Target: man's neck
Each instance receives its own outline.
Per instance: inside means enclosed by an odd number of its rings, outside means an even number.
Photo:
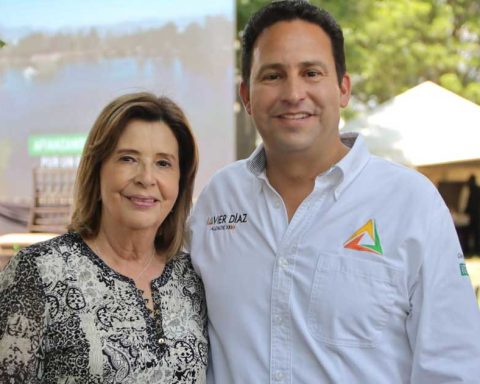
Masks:
[[[297,209],[303,201],[312,191],[314,187],[316,177],[321,174],[327,171],[347,154],[350,149],[340,142],[333,151],[329,149],[328,153],[319,153],[314,156],[310,156],[300,153],[287,154],[289,155],[272,153],[266,150],[266,174],[269,181],[272,186],[281,196],[287,209],[288,219],[290,221]]]

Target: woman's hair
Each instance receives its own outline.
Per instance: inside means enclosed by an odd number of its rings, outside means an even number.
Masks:
[[[165,252],[168,260],[179,252],[183,242],[185,225],[192,203],[194,181],[198,165],[197,145],[188,121],[184,113],[173,101],[166,97],[158,97],[150,93],[143,92],[123,95],[115,99],[104,108],[96,120],[88,136],[77,173],[75,185],[74,208],[71,222],[68,227],[68,231],[75,231],[86,238],[95,237],[99,231],[102,211],[100,193],[100,170],[103,163],[114,151],[121,136],[129,122],[133,120],[140,120],[150,122],[159,121],[164,123],[170,128],[178,143],[180,171],[179,190],[178,196],[172,210],[165,219],[158,231],[155,242],[156,249]]]

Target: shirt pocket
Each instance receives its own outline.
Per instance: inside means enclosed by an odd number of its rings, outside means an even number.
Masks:
[[[401,272],[384,264],[367,260],[358,260],[340,255],[336,256],[321,254],[318,260],[308,306],[307,323],[310,332],[314,338],[324,343],[335,346],[370,348],[375,347],[390,317]]]

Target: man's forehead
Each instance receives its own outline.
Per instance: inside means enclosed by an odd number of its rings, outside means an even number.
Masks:
[[[327,39],[330,43],[330,37],[322,27],[316,23],[301,19],[294,19],[290,20],[281,20],[274,23],[265,28],[261,32],[257,37],[254,43],[253,48],[258,47],[259,42],[268,38],[277,31],[281,31],[282,37],[281,41],[289,38],[298,34],[303,35],[308,34],[320,36]]]
[[[316,24],[297,19],[292,21],[284,21],[278,22],[267,28],[259,35],[253,47],[252,54],[252,66],[257,66],[258,71],[258,65],[281,66],[290,63],[299,66],[315,63],[325,66],[331,65],[334,60],[332,46],[330,38],[322,28]]]

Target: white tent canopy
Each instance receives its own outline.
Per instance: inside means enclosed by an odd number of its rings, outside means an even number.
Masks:
[[[424,82],[384,103],[365,116],[347,122],[342,131],[346,132],[351,131],[362,133],[371,151],[380,156],[408,165],[417,166],[480,159],[480,106],[465,99],[431,82]]]

